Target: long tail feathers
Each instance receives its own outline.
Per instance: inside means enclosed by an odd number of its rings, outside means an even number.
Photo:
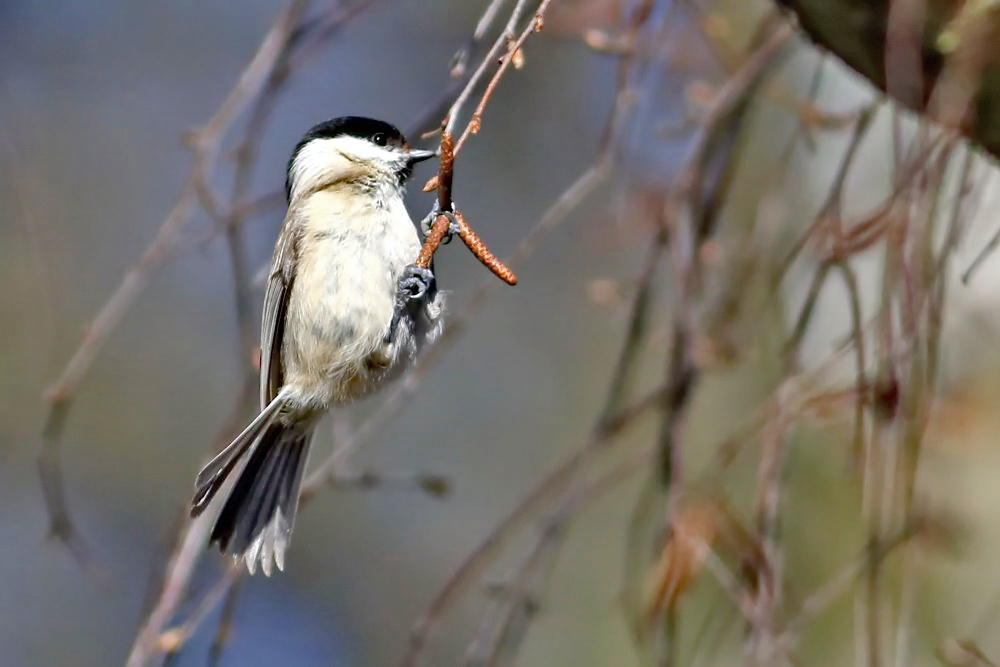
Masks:
[[[191,515],[196,517],[201,514],[210,503],[232,470],[246,452],[257,443],[260,435],[274,420],[280,409],[282,396],[279,396],[264,408],[256,418],[225,448],[214,457],[198,474],[195,484],[195,495],[192,502]]]
[[[311,428],[287,427],[275,419],[280,407],[278,397],[231,444],[206,465],[196,480],[196,489],[191,511],[193,517],[203,512],[222,487],[228,477],[241,461],[246,460],[228,494],[211,533],[211,541],[217,543],[224,553],[231,553],[245,560],[248,570],[253,574],[259,561],[265,575],[270,576],[273,562],[281,571],[294,521],[302,475],[307,457]]]

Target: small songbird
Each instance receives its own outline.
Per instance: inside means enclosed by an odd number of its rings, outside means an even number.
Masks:
[[[329,407],[367,394],[402,371],[423,345],[436,338],[442,329],[443,296],[438,292],[433,271],[415,266],[421,245],[417,231],[404,205],[403,194],[414,164],[436,156],[433,151],[411,149],[397,128],[387,123],[362,117],[342,117],[316,125],[299,141],[288,164],[286,186],[288,208],[275,248],[265,292],[261,336],[260,413],[235,440],[210,461],[198,475],[190,514],[199,516],[218,494],[225,497],[210,537],[225,552],[243,558],[251,575],[259,562],[264,573],[270,575],[273,563],[283,569],[311,438],[317,424]]]

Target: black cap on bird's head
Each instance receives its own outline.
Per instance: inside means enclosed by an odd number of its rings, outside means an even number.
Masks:
[[[371,118],[356,116],[346,116],[329,120],[318,124],[309,129],[296,146],[289,161],[286,180],[286,195],[290,200],[292,183],[292,168],[303,149],[316,140],[333,139],[340,137],[349,137],[363,141],[374,147],[383,148],[387,154],[397,154],[395,160],[399,163],[398,174],[401,184],[409,178],[412,165],[416,163],[436,156],[436,152],[432,151],[412,149],[398,128],[389,123]]]
[[[345,135],[367,140],[381,146],[391,146],[401,148],[408,148],[405,139],[399,130],[390,123],[370,118],[355,116],[348,116],[333,119],[317,124],[308,131],[300,142],[300,146],[315,138],[334,138],[338,136]]]

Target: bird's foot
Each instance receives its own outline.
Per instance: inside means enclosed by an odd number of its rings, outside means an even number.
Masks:
[[[449,227],[442,241],[442,245],[450,242],[453,236],[460,233],[460,226],[454,213],[455,207],[454,202],[450,211],[441,211],[436,200],[430,213],[421,220],[420,227],[425,237],[429,236],[436,220],[439,215],[444,214],[449,220]]]
[[[397,282],[397,301],[410,302],[423,299],[434,286],[436,281],[434,273],[431,269],[410,265],[405,268]]]
[[[405,268],[397,281],[397,291],[393,316],[387,333],[383,341],[389,343],[393,340],[400,322],[412,304],[422,302],[432,292],[436,285],[436,277],[431,269],[410,265]]]

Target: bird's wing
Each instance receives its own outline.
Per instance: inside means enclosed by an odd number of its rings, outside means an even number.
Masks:
[[[261,373],[260,390],[261,408],[267,406],[277,395],[283,383],[282,343],[286,312],[292,288],[294,266],[297,258],[298,240],[297,230],[293,226],[292,212],[289,211],[276,245],[265,292],[261,332]]]

